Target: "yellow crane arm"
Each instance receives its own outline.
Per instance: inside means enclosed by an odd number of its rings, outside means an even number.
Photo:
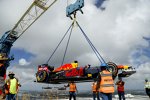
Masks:
[[[18,38],[34,23],[42,14],[44,14],[45,11],[47,11],[47,9],[51,7],[57,0],[35,0],[23,15],[17,23],[13,28],[10,33],[11,34],[13,35],[14,30],[15,31]]]

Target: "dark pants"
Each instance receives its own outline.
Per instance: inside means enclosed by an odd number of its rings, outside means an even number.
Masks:
[[[101,93],[102,100],[112,100],[112,93]]]
[[[72,99],[72,96],[74,100],[76,100],[76,93],[74,92],[69,92],[69,96],[70,94],[69,99],[70,100]]]
[[[100,100],[100,95],[99,97],[100,93],[98,92],[93,92],[93,100],[96,100],[97,97],[97,100]]]
[[[7,94],[6,96],[6,100],[16,100],[16,94]]]
[[[124,96],[125,93],[121,91],[118,91],[119,100],[123,100],[121,99],[125,100],[125,94]]]
[[[145,89],[146,93],[149,97],[150,99],[150,89],[146,88]]]

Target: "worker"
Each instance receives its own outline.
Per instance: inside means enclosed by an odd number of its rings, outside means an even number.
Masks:
[[[99,91],[102,98],[102,100],[112,100],[112,93],[114,93],[114,77],[113,77],[111,72],[107,70],[107,66],[108,68],[107,64],[103,63],[102,63],[100,67],[101,67],[101,71],[99,73],[98,78],[99,79],[98,82],[97,86],[98,84],[97,88],[99,88]]]
[[[96,98],[97,96],[97,100],[99,100],[100,100],[98,88],[97,90],[97,83],[95,79],[94,82],[92,84],[92,88],[93,96],[93,100],[96,100]]]
[[[149,97],[150,99],[150,82],[148,82],[148,79],[145,79],[145,89],[146,93]]]
[[[5,88],[5,92],[7,95],[6,96],[6,100],[16,100],[16,95],[18,91],[18,87],[22,87],[21,86],[17,78],[13,77],[16,75],[12,72],[9,72],[8,77],[9,75],[9,79],[7,80],[6,81],[7,86]]]
[[[69,100],[73,99],[72,98],[72,96],[74,100],[76,100],[76,91],[78,91],[75,83],[73,82],[75,81],[71,81],[68,83],[69,84],[64,87],[69,87]]]
[[[125,95],[124,90],[124,86],[125,82],[121,80],[123,79],[120,77],[117,78],[119,79],[116,83],[118,92],[119,100],[123,100],[121,99],[125,100],[125,96],[124,93]]]

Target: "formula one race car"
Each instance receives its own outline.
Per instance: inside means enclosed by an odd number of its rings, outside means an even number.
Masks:
[[[47,64],[42,64],[44,65],[39,65],[38,68],[38,72],[37,70],[36,77],[37,81],[35,82],[41,83],[58,84],[64,83],[68,83],[68,81],[83,82],[93,82],[91,81],[96,80],[101,69],[100,70],[100,66],[90,67],[92,66],[88,65],[84,67],[75,67],[75,68],[71,65],[73,64],[66,64],[57,68],[54,70],[54,67],[50,66]],[[135,73],[136,72],[135,70],[131,70],[132,67],[121,65],[116,65],[115,63],[109,62],[107,63],[108,67],[108,71],[109,69],[112,73],[113,77],[117,77],[115,76],[119,75],[119,77],[127,77]],[[126,69],[129,69],[129,67],[131,71],[126,71]]]

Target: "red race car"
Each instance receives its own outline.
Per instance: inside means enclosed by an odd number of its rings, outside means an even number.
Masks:
[[[43,83],[56,84],[67,83],[68,81],[85,82],[91,82],[96,79],[97,79],[98,75],[100,71],[100,66],[94,66],[88,65],[84,67],[74,67],[73,64],[66,64],[59,67],[55,69],[54,68],[53,66],[49,66],[48,64],[43,64],[38,66],[38,70],[36,74],[36,80],[37,78],[36,82]],[[121,65],[116,65],[115,63],[109,62],[107,63],[108,67],[108,71],[109,69],[112,73],[113,77],[116,77],[118,75],[121,77],[127,77],[135,73],[137,71],[133,70],[132,71],[132,67]],[[128,70],[126,69],[130,69],[130,71]],[[117,71],[120,70],[119,72]]]

